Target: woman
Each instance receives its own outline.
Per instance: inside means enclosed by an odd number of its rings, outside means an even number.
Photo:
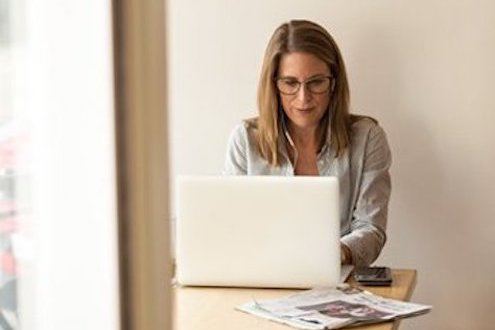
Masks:
[[[349,90],[344,63],[337,45],[326,30],[311,21],[293,20],[278,27],[271,38],[265,53],[258,90],[259,117],[245,121],[234,129],[229,141],[224,173],[234,175],[317,175],[338,177],[340,185],[341,254],[343,263],[359,266],[370,265],[378,256],[386,240],[387,210],[391,187],[389,172],[391,156],[385,133],[374,119],[349,114]]]

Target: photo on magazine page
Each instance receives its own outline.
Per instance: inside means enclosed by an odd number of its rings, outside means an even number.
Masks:
[[[373,319],[380,319],[385,318],[393,314],[377,310],[373,308],[363,304],[359,304],[351,303],[345,301],[339,300],[330,302],[307,306],[298,306],[297,308],[302,310],[309,311],[317,311],[322,314],[332,317],[339,318],[351,319],[354,321],[363,321]]]

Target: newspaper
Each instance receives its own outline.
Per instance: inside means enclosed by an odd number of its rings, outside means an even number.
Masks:
[[[259,301],[255,300],[235,308],[241,311],[282,323],[301,329],[336,329],[348,326],[355,326],[365,324],[382,322],[430,312],[432,306],[410,303],[381,297],[360,289],[351,287],[347,283],[335,288],[318,288],[309,290],[286,297],[278,299]]]

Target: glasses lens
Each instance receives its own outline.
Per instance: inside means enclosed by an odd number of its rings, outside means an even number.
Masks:
[[[313,93],[323,93],[328,91],[330,86],[330,78],[326,77],[322,77],[320,78],[312,79],[306,83],[307,86],[309,91]]]
[[[284,94],[294,94],[298,91],[300,84],[297,80],[291,79],[281,79],[277,80],[277,87],[280,92]]]
[[[303,82],[306,86],[307,90],[312,93],[319,94],[327,92],[330,88],[331,78],[327,77],[319,77]],[[276,81],[277,89],[283,94],[294,95],[300,90],[301,82],[294,79],[288,78],[281,78]]]
[[[300,85],[299,81],[298,81],[294,79],[280,79],[278,80],[277,81],[277,87],[280,92],[280,93],[287,94],[296,94],[299,89],[299,85]]]

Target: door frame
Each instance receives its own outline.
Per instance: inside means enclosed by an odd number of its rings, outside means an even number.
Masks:
[[[169,193],[166,95],[165,0],[113,0],[114,67],[115,71],[115,107],[117,158],[120,272],[121,310],[121,329],[171,329],[171,260],[169,250]]]

